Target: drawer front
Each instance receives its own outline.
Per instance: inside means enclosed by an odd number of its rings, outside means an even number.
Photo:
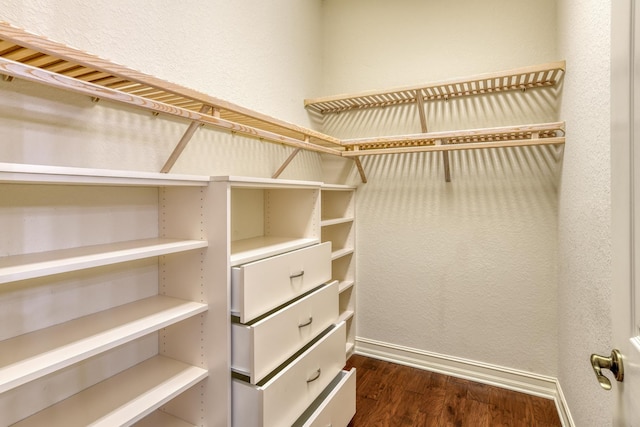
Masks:
[[[233,315],[239,316],[242,323],[246,323],[329,280],[331,276],[331,243],[328,242],[231,268],[231,310]]]
[[[292,362],[262,386],[256,386],[234,378],[232,385],[232,409],[233,425],[237,427],[258,427],[287,426],[292,425],[323,391],[341,370],[345,363],[345,354],[346,328],[345,323],[341,322]]]
[[[348,371],[341,371],[317,399],[293,425],[293,427],[324,427],[328,426],[337,427],[346,427],[355,414],[356,408],[356,369]]]
[[[254,384],[260,381],[268,374],[316,337],[338,318],[339,297],[338,282],[335,281],[322,287],[278,311],[250,325],[232,323],[232,367],[234,371],[250,377],[250,382]]]

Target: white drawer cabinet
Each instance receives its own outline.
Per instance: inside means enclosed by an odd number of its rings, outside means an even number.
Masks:
[[[249,377],[252,385],[258,382],[312,340],[333,323],[337,321],[338,315],[338,282],[334,281],[315,290],[296,301],[269,315],[250,324],[232,323],[232,367],[234,371]]]
[[[344,322],[334,326],[331,330],[293,361],[267,380],[264,384],[254,385],[238,379],[232,381],[233,396],[232,403],[232,418],[234,426],[253,427],[290,426],[304,412],[325,389],[342,369],[346,362],[344,348],[346,337],[346,328]]]
[[[233,315],[240,317],[240,322],[246,323],[329,280],[331,276],[331,242],[319,244],[294,251],[256,261],[232,268],[231,279],[232,294],[231,299],[231,311]]]
[[[329,419],[335,427],[345,427],[351,418],[355,392],[350,392],[351,382],[341,373],[346,361],[345,350],[348,325],[341,318],[341,292],[343,282],[332,280],[333,241],[322,242],[321,183],[238,177],[213,177],[211,187],[218,203],[214,209],[223,243],[213,248],[217,265],[216,286],[226,286],[229,290],[229,312],[231,319],[231,366],[233,379],[230,389],[232,427],[289,427],[305,414],[305,421]],[[355,379],[355,370],[348,376]]]

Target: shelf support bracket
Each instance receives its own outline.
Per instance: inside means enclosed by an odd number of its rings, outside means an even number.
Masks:
[[[354,161],[358,170],[362,183],[367,183],[367,178],[359,156],[354,156]]]
[[[421,89],[415,91],[415,98],[420,119],[422,133],[427,133],[428,131],[425,109],[425,104],[423,95]],[[443,151],[442,153],[444,172],[446,182],[451,182],[450,167],[449,160],[449,156],[447,151]]]
[[[272,176],[273,179],[277,179],[290,163],[302,149],[300,148],[295,148],[294,150],[280,167]],[[309,142],[309,138],[305,136],[305,142]]]
[[[197,122],[192,122],[187,129],[162,168],[160,173],[168,173],[175,164],[177,160],[182,153],[193,136],[198,128],[202,126],[202,124]],[[205,114],[214,107],[204,104],[203,104],[198,113]]]

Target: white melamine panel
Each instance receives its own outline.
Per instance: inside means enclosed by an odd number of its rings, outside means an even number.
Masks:
[[[337,427],[346,427],[355,414],[356,408],[356,369],[348,371],[341,371],[307,410],[293,425],[293,427],[324,427],[328,426]]]
[[[262,385],[255,386],[235,378],[232,382],[232,420],[234,426],[251,427],[263,427],[291,425],[322,392],[341,370],[345,363],[344,345],[346,332],[344,323],[340,323],[332,328],[330,332],[323,336],[301,355]]]
[[[281,254],[313,245],[320,242],[320,238],[303,238],[281,237],[273,237],[262,236],[231,242],[231,247],[230,266],[236,266],[258,260],[264,258]]]
[[[232,268],[231,279],[231,313],[239,317],[242,323],[246,323],[265,313],[331,279],[330,263],[331,243],[324,243],[306,248],[246,264],[241,266]]]
[[[36,414],[16,424],[19,427],[39,427],[45,425],[49,427],[82,427],[90,425],[97,427],[128,426],[141,419],[180,393],[207,377],[207,371],[172,359],[157,356],[135,366],[90,388]]]
[[[249,376],[251,384],[256,384],[268,374],[337,320],[338,314],[338,282],[333,282],[320,288],[289,305],[249,325],[244,325],[240,323],[232,323],[232,369],[242,374]]]
[[[11,425],[61,401],[126,370],[158,354],[158,333],[152,333],[80,362],[0,394],[0,426]]]
[[[206,247],[208,242],[199,240],[153,239],[147,239],[90,246],[21,255],[16,255],[0,258],[0,284],[78,270],[162,255]]]
[[[159,410],[152,413],[133,425],[136,427],[195,427],[194,425]]]
[[[0,289],[0,341],[41,329],[118,306],[156,295],[158,291],[158,261],[155,257],[134,261],[22,281],[3,284]]]
[[[354,187],[335,186],[323,185],[322,190],[322,212],[321,216],[322,220],[322,225],[329,224],[333,221],[346,220],[353,220],[355,213],[354,193],[355,195]]]
[[[207,305],[161,296],[155,296],[98,313],[0,342],[0,392],[3,392],[97,354],[207,310]]]
[[[322,227],[321,238],[323,242],[332,241],[332,248],[333,252],[332,257],[334,259],[347,253],[354,250],[355,241],[354,240],[354,227],[353,222],[349,221],[350,222],[342,222],[328,226]]]
[[[34,183],[84,185],[119,185],[142,186],[207,186],[209,179],[205,176],[170,174],[135,171],[126,171],[111,169],[102,169],[67,167],[6,163],[0,163],[0,182],[17,183]]]

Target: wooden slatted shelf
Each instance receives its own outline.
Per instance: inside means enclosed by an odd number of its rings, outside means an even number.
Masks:
[[[418,101],[445,100],[460,97],[518,90],[524,90],[536,88],[553,87],[561,80],[565,69],[565,60],[539,65],[492,73],[477,75],[470,77],[420,85],[350,94],[340,95],[304,100],[305,107],[322,114],[335,113],[357,109],[393,106],[414,103]]]
[[[156,356],[141,363],[39,412],[28,418],[15,424],[16,427],[34,427],[38,426],[59,427],[81,427],[90,425],[96,427],[106,427],[130,425],[150,414],[173,398],[207,377],[207,370],[186,364],[170,358]]]
[[[521,132],[518,125],[500,132],[482,129],[436,135],[428,133],[424,109],[424,102],[513,91],[557,87],[565,72],[565,61],[561,61],[427,84],[305,100],[305,108],[316,113],[325,114],[361,109],[409,104],[417,104],[423,133],[399,136],[345,141],[271,117],[185,87],[164,81],[12,26],[0,21],[0,74],[6,78],[19,78],[86,95],[96,99],[106,99],[138,108],[182,118],[191,123],[162,169],[165,173],[169,171],[198,127],[203,124],[214,128],[296,148],[274,176],[278,176],[300,149],[350,158],[355,162],[362,181],[366,182],[365,172],[360,159],[362,155],[436,151],[442,151],[446,181],[450,181],[448,151],[457,150],[564,143],[564,125],[559,129],[552,128],[531,133]]]
[[[154,296],[33,332],[25,334],[0,342],[0,394],[4,392],[50,373],[61,369],[100,353],[185,319],[207,311],[207,305],[163,296]]]
[[[29,279],[90,268],[108,265],[207,247],[209,243],[199,240],[185,240],[158,238],[138,240],[57,250],[45,252],[11,256],[0,258],[0,284],[21,280]]]
[[[449,131],[385,137],[351,139],[342,141],[347,148],[342,156],[353,156],[432,151],[443,151],[490,148],[541,145],[561,145],[565,143],[564,130],[564,121],[542,124],[466,130],[462,131]]]
[[[64,89],[152,110],[161,113],[177,116],[252,137],[314,151],[340,155],[329,147],[340,147],[339,139],[289,123],[217,98],[154,77],[113,63],[102,58],[30,33],[4,22],[0,22],[0,74],[35,81]]]

